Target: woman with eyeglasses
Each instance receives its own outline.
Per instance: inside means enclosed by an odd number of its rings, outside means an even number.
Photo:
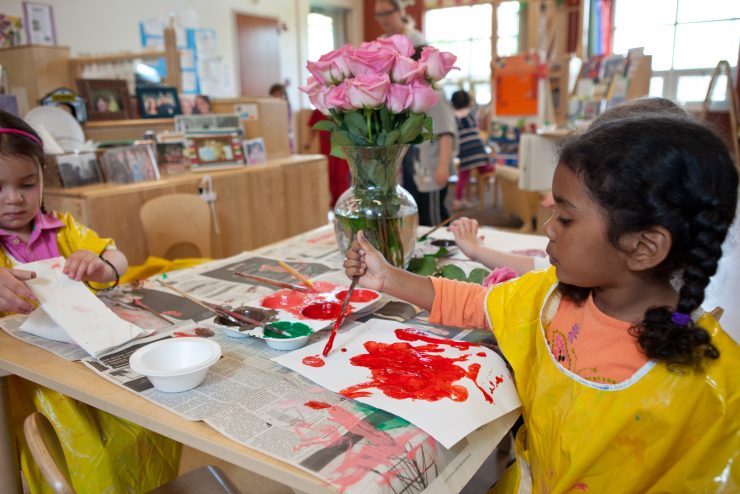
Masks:
[[[413,19],[405,14],[405,8],[401,0],[377,0],[375,3],[375,18],[384,32],[382,38],[388,37],[397,34],[403,34],[410,38],[413,46],[417,47],[425,45],[426,41],[423,34],[414,27]]]

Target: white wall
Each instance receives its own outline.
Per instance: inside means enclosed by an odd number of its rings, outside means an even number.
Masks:
[[[280,48],[281,52],[280,64],[281,80],[286,79],[290,80],[289,97],[294,107],[308,107],[307,99],[299,96],[298,87],[304,83],[308,75],[305,66],[307,54],[307,36],[306,19],[311,6],[332,6],[351,9],[349,35],[353,44],[358,44],[362,38],[362,0],[43,0],[53,8],[58,44],[70,47],[73,56],[87,54],[105,54],[113,52],[140,50],[139,20],[152,17],[166,17],[170,14],[190,10],[197,12],[199,27],[216,29],[218,50],[224,62],[230,66],[235,88],[239,91],[238,69],[239,65],[235,31],[235,13],[275,18],[288,29],[281,32]],[[1,0],[0,13],[23,17],[22,0]]]

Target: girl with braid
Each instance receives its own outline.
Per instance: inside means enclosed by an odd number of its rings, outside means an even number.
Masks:
[[[738,194],[738,173],[721,139],[702,125],[685,118],[655,114],[607,121],[574,138],[563,147],[553,180],[554,214],[545,226],[551,266],[487,289],[476,285],[415,275],[389,266],[360,233],[343,263],[348,276],[360,275],[359,283],[431,310],[430,322],[467,327],[490,327],[513,370],[521,401],[524,424],[516,434],[516,461],[494,487],[494,492],[604,492],[615,493],[740,492],[740,349],[711,315],[701,310],[705,289],[717,267],[726,234],[735,217]]]

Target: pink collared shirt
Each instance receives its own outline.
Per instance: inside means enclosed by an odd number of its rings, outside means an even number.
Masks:
[[[27,243],[22,240],[17,234],[0,229],[0,244],[11,257],[21,263],[25,263],[57,257],[60,255],[57,243],[57,236],[58,230],[64,226],[63,222],[52,215],[47,213],[42,213],[39,211],[35,217],[33,229]]]

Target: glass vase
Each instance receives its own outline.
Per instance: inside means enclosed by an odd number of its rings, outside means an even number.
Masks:
[[[368,239],[384,256],[387,261],[396,267],[405,268],[409,263],[416,239],[418,222],[418,208],[411,194],[398,184],[400,163],[409,145],[393,145],[391,146],[341,147],[349,166],[352,177],[352,186],[340,196],[335,207],[334,227],[339,248],[344,255],[358,231],[362,230]]]

